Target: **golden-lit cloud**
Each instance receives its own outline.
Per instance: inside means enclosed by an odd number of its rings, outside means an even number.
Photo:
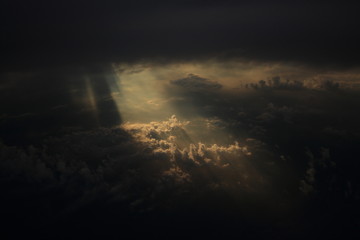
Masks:
[[[246,145],[240,144],[236,142],[224,146],[222,136],[218,136],[218,143],[200,142],[196,142],[195,139],[200,138],[191,131],[191,121],[181,122],[174,115],[170,119],[163,121],[144,123],[126,123],[121,126],[128,132],[138,141],[148,146],[156,157],[166,162],[170,161],[171,167],[167,170],[163,172],[164,176],[172,176],[176,182],[191,182],[198,172],[200,171],[204,179],[211,178],[211,175],[218,171],[219,183],[228,186],[232,185],[244,189],[255,191],[259,191],[265,184],[265,180],[250,162],[252,154]],[[201,126],[197,122],[197,128],[201,128],[199,132],[206,134],[205,131],[213,131],[208,127],[209,121],[203,121]],[[222,170],[238,173],[234,175],[221,175]],[[212,173],[210,172],[206,173],[208,167],[214,168]]]

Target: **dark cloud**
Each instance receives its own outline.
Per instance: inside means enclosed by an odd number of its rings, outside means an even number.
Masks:
[[[297,80],[292,80],[288,79],[284,80],[278,76],[270,78],[266,81],[264,80],[260,80],[256,83],[245,83],[244,86],[246,88],[251,88],[255,90],[302,90],[306,88],[315,89],[320,89],[328,91],[337,91],[342,88],[341,84],[333,79],[312,79],[311,81]],[[351,82],[350,80],[344,87],[350,86],[347,84]]]
[[[215,90],[219,89],[223,86],[222,85],[218,83],[201,77],[194,74],[189,74],[187,77],[171,81],[172,84],[183,87],[184,88],[191,91],[202,91]]]
[[[161,1],[152,2],[140,1],[133,3],[119,3],[118,1],[94,2],[76,1],[78,2],[58,1],[50,3],[40,1],[4,1],[1,14],[3,23],[2,70],[40,65],[73,64],[88,62],[134,61],[139,59],[188,60],[215,57],[224,59],[239,58],[263,61],[283,61],[298,62],[315,66],[326,64],[335,67],[358,65],[358,39],[356,29],[358,22],[356,8],[352,3],[289,3],[282,1],[269,2],[229,1],[222,2],[184,1],[167,2]]]

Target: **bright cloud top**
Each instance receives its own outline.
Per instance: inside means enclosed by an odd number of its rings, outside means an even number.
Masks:
[[[186,128],[192,123],[190,122],[181,122],[173,115],[168,121],[153,122],[142,124],[135,124],[127,123],[123,125],[124,129],[134,136],[136,140],[147,145],[156,157],[171,162],[171,166],[168,170],[164,172],[164,176],[172,176],[182,182],[186,181],[191,182],[193,178],[199,178],[199,173],[206,178],[211,178],[212,174],[220,174],[218,181],[215,185],[218,187],[222,184],[228,186],[233,185],[244,189],[248,188],[254,190],[258,187],[263,184],[263,179],[250,163],[251,159],[251,153],[246,146],[242,146],[237,142],[225,146],[220,143],[216,144],[210,144],[192,141],[196,136],[193,137]],[[203,121],[203,129],[209,128],[209,121]],[[205,170],[206,173],[209,169],[214,172],[203,175]],[[225,174],[228,170],[232,174]],[[214,183],[212,180],[208,183]]]

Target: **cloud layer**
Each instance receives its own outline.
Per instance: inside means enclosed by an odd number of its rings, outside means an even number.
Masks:
[[[97,220],[89,221],[83,218],[83,210],[97,215],[98,204],[128,218],[131,223],[134,217],[141,219],[149,214],[162,216],[162,211],[171,211],[176,215],[185,202],[178,202],[179,197],[190,200],[224,191],[234,197],[240,193],[261,193],[266,183],[249,161],[251,154],[247,148],[236,143],[226,146],[193,142],[184,127],[189,123],[178,121],[173,115],[169,120],[144,124],[126,124],[121,128],[109,129],[105,128],[89,131],[76,132],[61,137],[48,139],[42,147],[29,147],[25,149],[1,145],[1,183],[7,183],[7,188],[3,189],[3,204],[1,210],[8,219],[7,225],[10,229],[14,227],[29,228],[30,234],[44,237],[59,226],[71,227],[73,221],[84,221],[80,224],[101,225]],[[113,221],[117,224],[125,224],[121,219],[113,220],[108,216],[108,210],[103,213],[108,219],[104,222]],[[27,205],[21,205],[22,198],[27,201]],[[130,233],[125,229],[121,228],[125,235]],[[17,220],[22,214],[28,217]],[[48,230],[40,230],[45,225]],[[62,223],[63,219],[69,223]]]

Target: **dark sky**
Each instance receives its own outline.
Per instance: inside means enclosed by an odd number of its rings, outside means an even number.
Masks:
[[[185,60],[213,57],[226,58],[239,57],[245,59],[265,61],[284,61],[297,62],[313,65],[324,65],[334,67],[347,67],[359,64],[359,53],[357,27],[359,22],[355,5],[341,1],[334,3],[324,1],[320,3],[284,1],[135,1],[2,1],[1,6],[2,38],[1,50],[2,70],[6,71],[15,68],[32,68],[37,66],[67,64],[100,63],[118,61],[135,61],[140,59]]]

